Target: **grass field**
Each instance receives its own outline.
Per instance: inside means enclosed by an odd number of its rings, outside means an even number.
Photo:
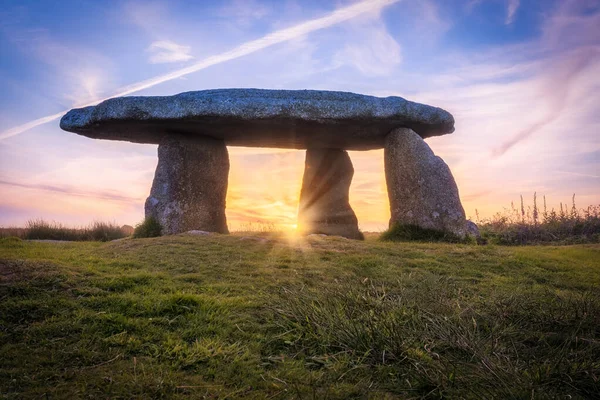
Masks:
[[[334,399],[357,398],[598,398],[600,387],[600,245],[504,247],[461,244],[383,243],[370,236],[364,242],[317,236],[300,239],[259,233],[248,235],[186,235],[110,242],[36,243],[13,238],[0,238],[0,398],[265,398]]]

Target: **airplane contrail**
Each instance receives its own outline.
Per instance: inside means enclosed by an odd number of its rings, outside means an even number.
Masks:
[[[266,35],[258,39],[244,43],[233,49],[226,52],[208,57],[187,67],[183,68],[120,88],[111,96],[85,104],[76,106],[81,107],[91,106],[113,97],[125,96],[154,86],[201,70],[217,64],[236,59],[274,45],[297,38],[309,33],[329,27],[356,17],[367,12],[374,12],[401,0],[366,0],[334,11],[326,16],[301,23],[292,27],[279,30]],[[41,125],[61,118],[69,110],[65,110],[59,113],[33,120],[0,133],[0,140],[14,136]]]

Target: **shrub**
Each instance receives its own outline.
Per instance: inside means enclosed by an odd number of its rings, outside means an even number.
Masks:
[[[22,239],[18,237],[14,236],[7,236],[9,237],[0,238],[0,245],[7,248],[20,248],[24,246],[24,243]]]
[[[116,225],[108,223],[102,222],[94,222],[88,230],[90,238],[89,240],[98,241],[109,241],[122,238],[128,236],[127,232],[120,227]]]
[[[152,217],[147,217],[144,221],[137,225],[136,226],[133,235],[134,238],[145,238],[156,237],[161,236],[161,231],[162,229],[160,224],[156,218]]]
[[[0,238],[17,237],[23,239],[25,235],[27,229],[23,228],[10,227],[4,228],[0,227]]]
[[[451,243],[463,242],[464,240],[457,236],[451,233],[432,229],[426,229],[415,225],[395,224],[380,235],[380,240],[385,241],[414,241],[437,242],[453,242]]]
[[[34,219],[28,221],[26,227],[27,231],[24,237],[29,240],[62,240],[67,241],[84,240],[81,233],[78,234],[77,230],[73,228],[68,228],[61,224],[56,222],[49,222],[42,219]]]

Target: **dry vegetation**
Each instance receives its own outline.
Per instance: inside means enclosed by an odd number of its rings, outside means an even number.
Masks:
[[[557,244],[600,243],[600,205],[583,208],[577,208],[575,201],[575,195],[573,195],[571,205],[560,203],[560,210],[547,209],[545,196],[543,197],[542,208],[538,204],[537,196],[534,192],[532,205],[525,206],[522,195],[520,201],[520,207],[516,207],[512,203],[510,209],[506,209],[489,219],[479,220],[478,216],[476,221],[481,231],[482,235],[494,243],[504,245],[520,245],[550,243]]]
[[[131,234],[126,228],[117,225],[113,223],[101,222],[96,221],[85,227],[74,228],[68,227],[57,222],[49,222],[42,219],[34,219],[27,222],[26,228],[0,228],[0,238],[7,237],[16,237],[28,240],[47,240],[70,241],[109,241],[126,237]]]

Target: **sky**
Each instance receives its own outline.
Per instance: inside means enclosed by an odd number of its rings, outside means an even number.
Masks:
[[[578,208],[600,204],[600,0],[309,0],[135,1],[0,1],[0,226],[22,226],[35,217],[79,227],[95,220],[134,225],[143,219],[143,206],[150,189],[157,161],[157,146],[90,139],[60,130],[59,119],[67,110],[122,95],[171,95],[186,91],[222,88],[312,89],[346,91],[377,96],[397,96],[447,109],[456,117],[455,133],[426,140],[436,154],[444,159],[454,174],[467,217],[490,217],[524,196],[526,204],[532,204],[533,193],[546,197],[549,208],[570,202],[575,193]],[[226,211],[230,230],[264,224],[286,229],[295,226],[304,161],[304,150],[230,147],[230,169]],[[383,168],[383,150],[350,153],[355,171],[349,198],[363,231],[386,230],[390,214]]]

